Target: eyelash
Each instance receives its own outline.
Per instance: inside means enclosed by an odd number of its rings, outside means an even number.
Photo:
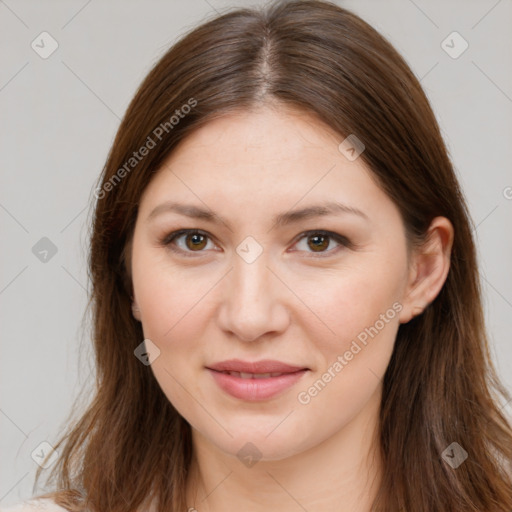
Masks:
[[[351,242],[345,237],[336,233],[324,230],[309,230],[300,234],[294,245],[304,238],[307,238],[312,235],[321,235],[329,238],[340,244],[341,247],[318,253],[311,252],[314,258],[324,258],[332,255],[331,253],[336,252],[343,247],[347,247],[348,248],[352,246]],[[200,254],[204,250],[196,251],[185,251],[174,246],[173,245],[174,240],[183,235],[199,234],[204,236],[211,240],[211,238],[209,234],[201,230],[195,229],[181,229],[165,236],[160,242],[161,245],[168,247],[174,252],[178,253],[187,257],[196,257],[195,253]]]

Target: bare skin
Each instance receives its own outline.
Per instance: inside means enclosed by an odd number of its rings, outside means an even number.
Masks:
[[[188,506],[203,512],[259,511],[368,512],[383,470],[376,443],[382,377],[389,362],[399,325],[408,321],[436,298],[448,274],[453,228],[448,220],[439,216],[432,221],[430,242],[419,249],[409,252],[403,223],[396,205],[373,181],[361,158],[351,161],[337,149],[342,138],[310,115],[281,108],[262,108],[256,111],[229,115],[205,125],[182,142],[151,181],[141,200],[133,241],[132,263],[135,315],[142,323],[144,335],[157,345],[161,354],[150,366],[165,395],[192,427],[194,460],[187,488]],[[241,400],[220,389],[205,366],[232,358],[250,361],[273,359],[309,369],[298,382],[278,395],[263,401]],[[271,223],[274,215],[334,201],[363,213],[340,211],[333,214],[304,218],[284,226]],[[190,218],[168,210],[149,216],[156,207],[171,200],[212,211],[225,222]],[[237,454],[243,446],[255,446],[254,458],[262,457],[249,467]],[[166,246],[161,240],[179,229],[200,230],[204,236],[182,235]],[[236,250],[249,236],[251,245],[241,245],[253,255],[259,246],[263,251],[249,264]],[[353,342],[371,325],[378,331],[357,351]],[[341,241],[314,233],[319,229],[342,235]],[[325,384],[317,392],[310,390],[320,380]],[[339,355],[346,364],[336,366]]]

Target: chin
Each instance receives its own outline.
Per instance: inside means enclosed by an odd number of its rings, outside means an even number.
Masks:
[[[273,423],[273,427],[264,432],[248,428],[228,429],[233,437],[226,435],[221,438],[210,437],[210,441],[217,446],[219,450],[236,458],[249,467],[256,462],[261,461],[277,461],[289,458],[310,448],[316,445],[316,442],[302,429],[302,437],[299,438],[296,433],[286,429],[282,429],[279,433],[271,430],[282,420]]]

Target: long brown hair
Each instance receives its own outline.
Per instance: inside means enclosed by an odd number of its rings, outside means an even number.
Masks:
[[[384,378],[380,420],[380,447],[385,469],[373,510],[391,512],[512,511],[512,484],[509,465],[512,458],[512,428],[500,410],[499,398],[511,399],[492,366],[486,337],[472,226],[466,205],[431,107],[414,74],[389,42],[356,15],[328,1],[277,1],[262,9],[238,9],[201,24],[169,49],[143,81],[123,118],[100,180],[93,221],[89,261],[96,378],[94,395],[84,414],[74,420],[55,448],[61,453],[48,481],[55,484],[55,493],[44,494],[71,511],[115,512],[139,510],[153,499],[159,512],[186,510],[185,487],[192,454],[190,427],[164,395],[150,369],[134,357],[134,349],[144,340],[141,325],[131,316],[130,245],[140,197],[156,171],[180,140],[213,118],[239,109],[252,109],[269,100],[310,112],[344,137],[353,133],[367,146],[361,157],[401,213],[410,241],[422,240],[433,217],[446,216],[455,228],[450,271],[441,292],[422,314],[399,328],[391,360]],[[455,441],[469,456],[457,469],[447,463],[443,453]],[[143,145],[149,149],[137,162],[130,159]]]

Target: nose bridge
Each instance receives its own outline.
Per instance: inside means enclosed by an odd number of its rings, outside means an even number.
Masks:
[[[233,259],[233,268],[227,277],[226,287],[220,316],[221,328],[232,332],[239,338],[246,341],[251,341],[270,331],[279,331],[286,326],[287,315],[280,298],[279,283],[268,267],[269,261],[267,252],[263,252],[253,260],[244,258],[244,255],[234,254]]]
[[[233,295],[237,295],[243,301],[241,305],[245,305],[247,300],[263,302],[262,298],[269,298],[271,284],[269,278],[270,272],[268,268],[268,259],[265,254],[261,254],[255,261],[249,262],[238,256],[235,257],[233,266],[232,279],[232,289]]]

